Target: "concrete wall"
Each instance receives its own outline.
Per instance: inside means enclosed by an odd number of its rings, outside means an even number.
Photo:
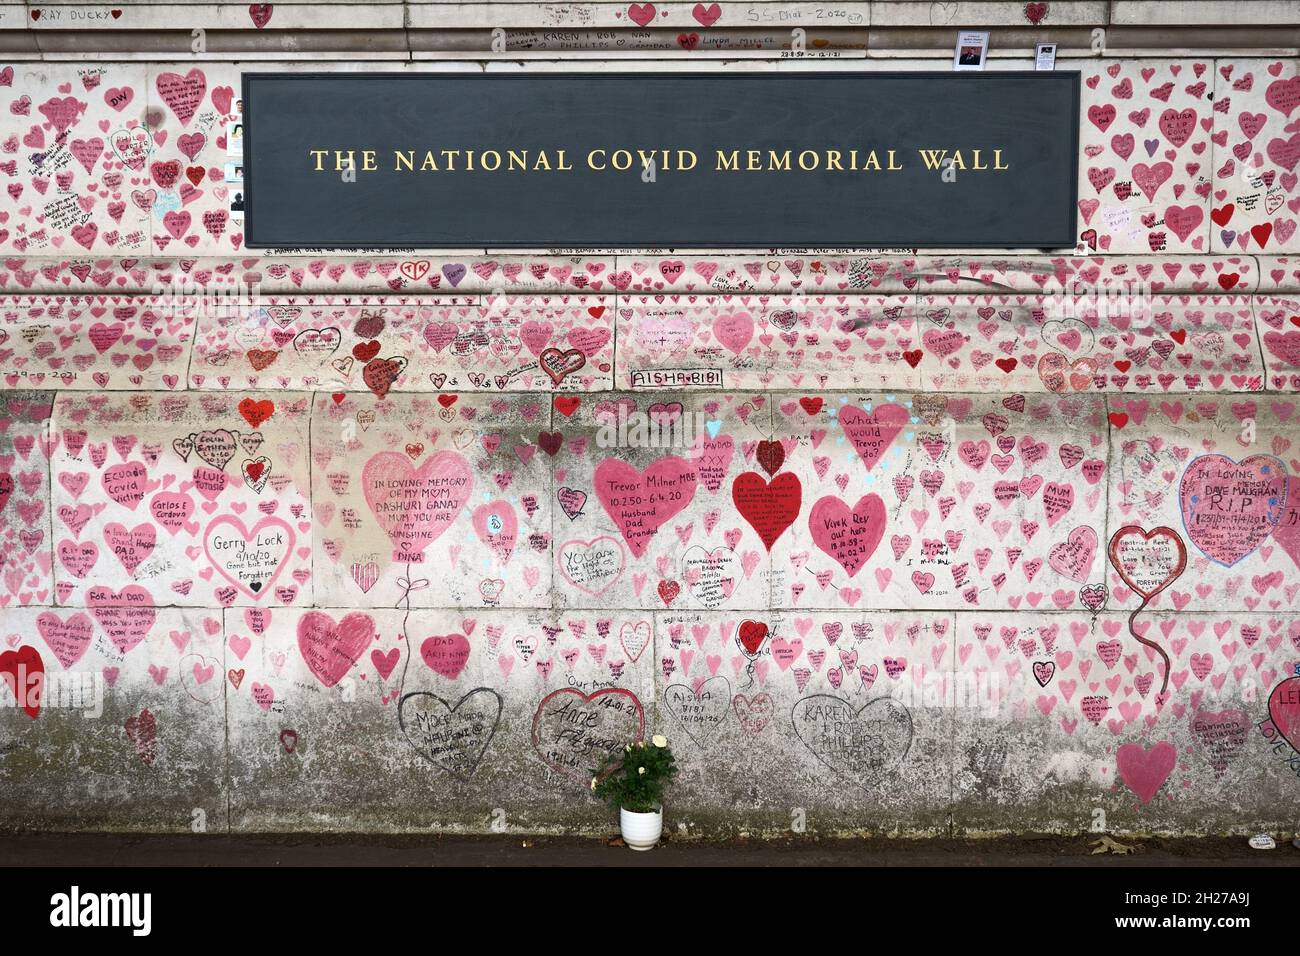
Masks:
[[[671,737],[683,767],[668,822],[689,832],[813,830],[920,834],[1088,830],[1196,833],[1291,829],[1300,801],[1293,675],[1300,657],[1300,309],[1296,4],[1260,4],[1251,23],[1224,20],[1233,3],[852,3],[830,37],[845,56],[806,61],[680,57],[623,64],[637,69],[931,69],[959,26],[995,29],[996,69],[1024,69],[1035,38],[1077,45],[1057,66],[1083,72],[1079,247],[1043,252],[726,251],[713,254],[404,251],[383,256],[245,251],[223,172],[242,62],[172,44],[193,24],[257,54],[257,69],[402,69],[601,68],[547,56],[418,63],[420,42],[452,60],[455,29],[606,30],[654,46],[620,5],[449,4],[4,6],[0,23],[12,60],[0,65],[0,702],[0,825],[45,828],[605,831],[613,818],[585,789],[602,748],[652,730]],[[713,27],[685,5],[662,11],[669,31],[720,29],[756,10],[801,15],[806,4],[723,5]],[[1161,37],[1171,48],[1093,56],[1086,40],[1095,25]],[[346,22],[329,63],[267,59]],[[648,372],[693,369],[705,385],[656,384]],[[38,700],[19,681],[39,670],[47,681]],[[1208,52],[1171,49],[1177,28]]]

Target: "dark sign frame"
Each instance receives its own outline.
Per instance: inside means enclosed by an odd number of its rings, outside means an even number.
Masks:
[[[484,248],[497,249],[636,250],[640,249],[729,250],[788,248],[876,249],[894,247],[922,249],[1035,249],[1056,251],[1074,249],[1077,243],[1081,76],[1078,70],[1051,71],[948,72],[932,71],[828,71],[713,73],[664,71],[660,72],[513,72],[491,73],[431,72],[411,73],[376,72],[356,73],[320,72],[286,73],[244,72],[241,76],[244,134],[244,247],[251,249],[300,249],[384,251]],[[773,244],[693,240],[688,236],[677,236],[673,240],[639,241],[632,239],[568,241],[571,237],[518,239],[510,236],[466,238],[462,241],[401,243],[324,241],[306,235],[298,241],[258,241],[255,193],[258,124],[251,86],[259,80],[307,80],[360,82],[373,80],[495,82],[525,83],[548,79],[582,80],[598,83],[606,79],[642,80],[664,78],[686,81],[734,80],[743,77],[746,81],[799,83],[803,81],[900,79],[923,80],[960,85],[1016,80],[1040,83],[1063,82],[1069,85],[1070,118],[1066,153],[1069,231],[1014,236],[993,241],[954,241],[939,237],[921,246],[890,239],[864,243],[864,236],[818,235],[815,240]]]

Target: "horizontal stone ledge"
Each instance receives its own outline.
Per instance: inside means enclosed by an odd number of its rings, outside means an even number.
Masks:
[[[367,389],[380,398],[396,392],[608,392],[617,388],[654,391],[888,389],[946,391],[982,389],[1083,394],[1294,391],[1300,388],[1300,301],[1282,296],[1135,293],[1112,297],[1011,294],[817,294],[702,294],[302,295],[241,297],[142,295],[28,295],[0,298],[0,389],[318,391]]]
[[[866,29],[847,29],[796,20],[788,27],[756,26],[703,31],[675,28],[659,28],[630,31],[574,27],[504,27],[504,51],[495,55],[507,59],[513,55],[560,54],[564,55],[604,53],[613,57],[660,52],[698,56],[729,54],[789,53],[792,49],[792,30],[802,22],[804,31],[802,42],[810,60],[817,60],[832,51],[866,53],[869,33]],[[412,29],[409,33],[410,50],[418,58],[423,54],[452,52],[469,56],[479,55],[493,48],[493,36],[488,26],[469,29]]]
[[[989,27],[986,31],[990,34],[987,57],[990,64],[1011,59],[1032,60],[1038,43],[1057,44],[1057,62],[1059,68],[1068,59],[1098,56],[1093,47],[1093,29],[1104,26],[1099,22],[1095,27],[1083,25],[1048,29],[1035,29],[1026,24],[1022,27]],[[978,26],[964,22],[958,25],[939,27],[915,26],[873,26],[868,30],[867,49],[871,57],[902,57],[913,56],[952,61],[957,31]]]
[[[399,28],[367,30],[357,28],[303,31],[241,32],[212,28],[204,35],[205,51],[195,59],[199,62],[241,59],[254,56],[260,59],[311,58],[316,57],[337,60],[365,59],[384,55],[396,61],[408,60],[410,48],[404,31]],[[35,35],[35,44],[42,56],[54,59],[80,54],[102,59],[128,55],[134,60],[147,56],[166,60],[193,54],[193,26],[174,30],[143,28],[138,32],[61,32],[43,31]]]
[[[806,64],[810,69],[838,61],[848,64],[878,63],[883,70],[895,62],[917,61],[942,70],[952,58],[951,43],[926,33],[905,30],[901,36],[875,37],[869,31],[829,30],[808,32],[801,51],[792,50],[789,30],[723,30],[711,36],[671,30],[637,31],[624,38],[594,29],[511,30],[505,52],[492,52],[489,33],[479,30],[414,31],[404,34],[382,31],[357,37],[334,37],[331,31],[281,35],[272,39],[246,32],[213,35],[204,54],[192,54],[190,33],[142,33],[45,42],[45,37],[28,41],[29,33],[0,34],[0,46],[13,62],[134,62],[185,57],[187,62],[200,65],[280,63],[288,58],[318,66],[373,61],[375,70],[392,71],[409,64],[461,63],[488,68],[500,63],[609,61],[626,70],[650,60],[660,65],[767,60],[786,68]],[[1171,49],[1159,41],[1177,42],[1178,54],[1221,59],[1300,56],[1300,36],[1242,36],[1232,42],[1183,36],[1152,36],[1141,33],[1114,36],[1103,54],[1091,48],[1092,36],[1067,35],[1058,48],[1057,68],[1100,59],[1127,62],[1168,56]],[[1042,37],[1036,34],[1010,38],[988,54],[988,68],[1027,68]]]
[[[1057,43],[1057,69],[1066,59],[1189,56],[1221,56],[1227,58],[1262,56],[1295,56],[1300,49],[1300,26],[1239,25],[1209,28],[1186,25],[1162,27],[1118,27],[1101,23],[1039,30],[1031,27],[991,27],[988,54],[990,62],[1013,57],[1032,57],[1039,43]],[[868,31],[867,49],[871,56],[931,55],[951,59],[956,31],[974,26],[964,23],[958,26],[936,27],[916,26],[872,27]]]
[[[956,27],[848,27],[805,18],[782,20],[779,16],[756,23],[704,29],[695,24],[638,28],[592,26],[581,16],[556,26],[533,25],[534,16],[518,21],[494,13],[482,18],[503,21],[495,24],[477,22],[416,28],[351,26],[257,31],[205,26],[204,51],[193,53],[193,26],[145,27],[135,30],[0,30],[0,49],[17,59],[60,61],[77,55],[100,61],[181,58],[197,63],[296,59],[326,63],[352,60],[385,59],[397,63],[444,58],[486,63],[514,58],[601,57],[622,61],[654,55],[687,59],[780,57],[785,67],[800,59],[791,35],[794,29],[804,29],[803,52],[810,61],[823,63],[832,52],[846,58],[951,60]],[[1110,27],[1099,25],[1057,28],[991,27],[989,66],[1029,64],[1039,43],[1052,42],[1058,46],[1058,69],[1080,59],[1137,59],[1177,55],[1225,58],[1297,55],[1300,51],[1300,27]],[[504,29],[504,50],[496,50],[492,29]]]
[[[1291,0],[1254,0],[1246,7],[1222,0],[1113,0],[1110,4],[1110,21],[1116,25],[1148,25],[1177,26],[1187,24],[1205,24],[1231,29],[1240,25],[1242,13],[1248,9],[1251,22],[1260,25],[1300,25],[1300,11]]]
[[[804,0],[759,0],[745,4],[692,5],[634,4],[607,1],[568,5],[478,2],[413,4],[409,8],[408,24],[413,31],[454,28],[505,29],[520,28],[542,30],[574,28],[642,34],[653,30],[696,31],[705,39],[717,35],[734,35],[739,30],[783,26],[787,30],[797,27],[819,30],[837,29],[866,30],[869,20],[867,4],[850,0],[827,6]]]
[[[245,256],[8,256],[0,259],[0,294],[147,294],[176,296],[321,294],[489,296],[499,294],[548,292],[578,294],[769,294],[795,291],[844,294],[972,293],[1127,294],[1300,292],[1300,259],[1285,256],[1201,255],[1024,254],[1006,250],[944,254],[819,249],[758,251],[751,253],[505,253],[396,251],[385,255],[310,252],[254,251]]]
[[[1126,4],[1112,12],[1105,0],[1059,0],[1042,9],[1019,2],[983,2],[936,8],[928,2],[876,3],[848,2],[826,9],[807,2],[763,2],[660,9],[650,5],[604,2],[559,6],[536,3],[362,3],[337,1],[327,4],[250,5],[205,3],[44,4],[26,9],[14,5],[0,20],[0,28],[43,34],[74,30],[96,33],[202,29],[246,32],[259,36],[327,30],[401,29],[404,23],[415,29],[468,27],[591,28],[633,31],[661,27],[719,31],[766,23],[860,26],[883,32],[904,29],[948,31],[964,28],[986,28],[1000,32],[1037,32],[1042,35],[1095,27],[1183,31],[1213,28],[1225,31],[1276,29],[1300,25],[1294,6],[1278,0],[1252,3],[1252,23],[1246,27],[1226,3]]]
[[[385,2],[358,2],[354,0],[329,0],[325,3],[278,3],[271,4],[146,2],[29,4],[26,13],[0,20],[0,26],[14,28],[10,20],[20,19],[22,28],[42,38],[79,32],[92,39],[104,36],[128,37],[144,31],[190,31],[194,29],[230,32],[245,32],[274,41],[277,33],[307,34],[320,30],[350,32],[385,30],[402,31],[406,15],[404,4]]]

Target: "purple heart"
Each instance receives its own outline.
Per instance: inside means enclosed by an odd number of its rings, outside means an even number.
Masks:
[[[1236,235],[1235,231],[1231,230],[1221,230],[1221,238],[1225,248],[1230,247]]]
[[[1159,141],[1155,139],[1144,140],[1144,145],[1148,153],[1148,157],[1152,157],[1159,146]]]
[[[444,265],[441,271],[453,287],[457,286],[466,274],[467,270],[465,265],[457,263],[453,264]]]

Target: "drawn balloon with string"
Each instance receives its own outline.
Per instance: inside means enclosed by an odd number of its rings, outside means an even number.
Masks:
[[[747,619],[743,621],[737,631],[735,640],[740,650],[747,660],[746,673],[749,679],[745,687],[752,686],[755,665],[762,653],[765,645],[770,641],[770,632],[767,623]]]

